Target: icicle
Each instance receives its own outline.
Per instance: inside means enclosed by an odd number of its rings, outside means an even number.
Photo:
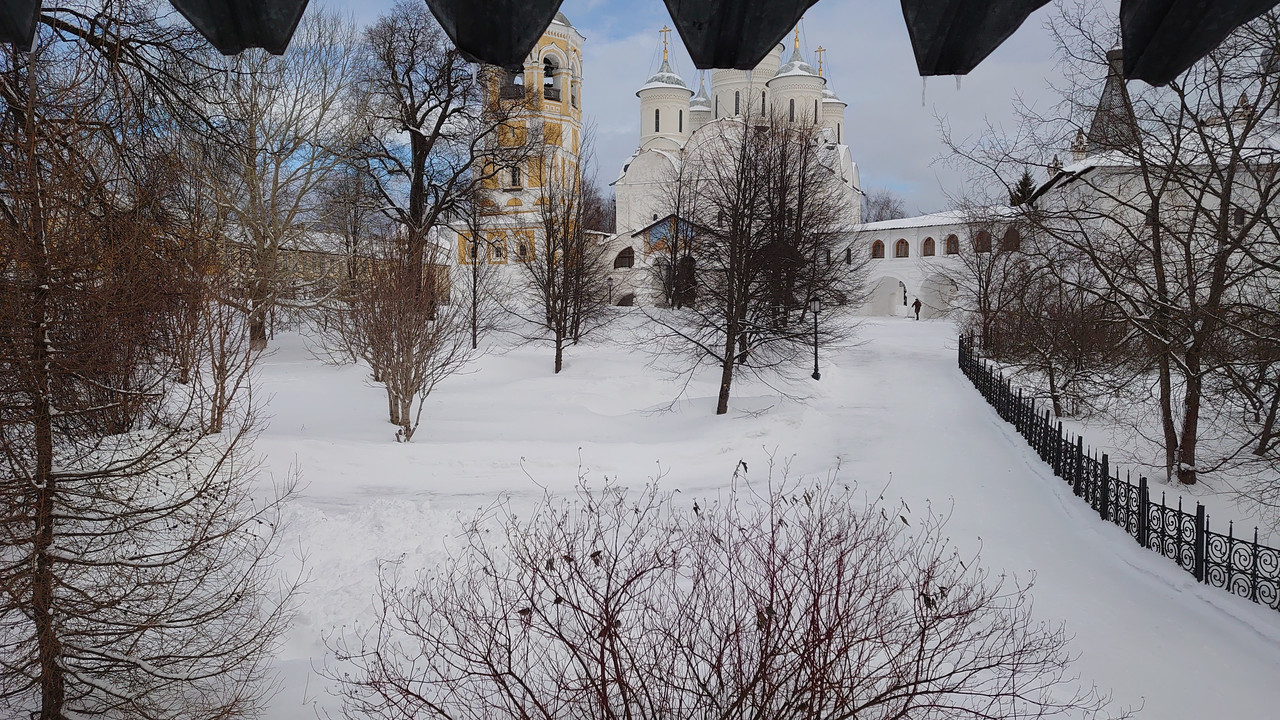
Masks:
[[[955,77],[956,91],[960,91],[961,87],[961,83],[962,75],[956,75]]]
[[[926,96],[927,84],[928,76],[922,76],[921,106],[922,108],[926,107]]]

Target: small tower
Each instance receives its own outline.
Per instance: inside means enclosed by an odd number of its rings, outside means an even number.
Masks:
[[[768,104],[766,83],[775,73],[781,61],[783,46],[779,44],[767,54],[753,70],[747,71],[732,69],[716,69],[712,71],[712,84],[710,101],[712,106],[712,119],[750,115],[758,117],[767,113]]]
[[[793,52],[790,60],[779,68],[777,72],[767,84],[773,99],[773,107],[777,116],[788,122],[797,123],[822,124],[822,92],[826,85],[826,80],[810,65],[803,58],[800,48],[799,29],[796,28]]]
[[[1087,136],[1087,151],[1089,155],[1132,147],[1137,141],[1137,129],[1123,73],[1123,51],[1118,46],[1107,52],[1108,73]]]
[[[667,35],[671,30],[664,26],[661,32],[663,36],[663,59],[660,68],[636,93],[641,102],[641,149],[660,148],[679,150],[688,138],[692,128],[690,100],[693,94],[681,77],[671,68],[669,61]]]
[[[691,132],[695,131],[713,119],[713,111],[710,98],[707,92],[705,81],[705,77],[701,77],[699,90],[690,102]]]
[[[821,109],[822,124],[833,142],[843,145],[844,139],[843,127],[845,119],[845,110],[847,106],[828,85],[823,85]],[[819,47],[816,51],[818,58],[818,74],[826,82],[823,71],[825,48]]]

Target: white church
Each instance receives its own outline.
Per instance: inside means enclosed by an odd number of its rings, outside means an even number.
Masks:
[[[845,141],[845,104],[830,88],[822,70],[821,47],[817,69],[804,60],[797,31],[789,59],[783,64],[785,46],[780,42],[753,70],[712,69],[710,91],[703,79],[696,94],[669,63],[664,28],[663,64],[636,92],[640,102],[640,144],[612,184],[616,199],[616,234],[609,240],[613,265],[611,291],[615,304],[657,305],[663,300],[647,267],[651,248],[651,232],[657,223],[670,221],[666,186],[677,173],[682,163],[704,143],[723,136],[721,124],[742,122],[743,117],[770,115],[795,123],[811,123],[821,126],[827,167],[839,177],[851,225],[861,220],[861,192],[857,166]]]

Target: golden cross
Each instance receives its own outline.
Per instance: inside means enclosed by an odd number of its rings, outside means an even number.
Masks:
[[[663,49],[663,59],[664,61],[668,60],[668,35],[672,30],[664,24],[663,28],[660,31],[663,37],[664,48]]]
[[[800,46],[800,29],[798,24],[795,29],[794,45],[794,49],[798,51]]]
[[[823,74],[823,65],[824,55],[826,51],[825,47],[819,46],[815,51],[818,61],[818,75],[821,77]]]

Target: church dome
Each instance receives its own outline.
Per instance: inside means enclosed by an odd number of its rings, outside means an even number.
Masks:
[[[661,87],[673,88],[677,88],[689,91],[688,86],[680,76],[674,72],[668,61],[664,59],[661,66],[655,74],[648,79],[638,92]]]
[[[553,22],[562,24],[571,27],[573,27],[567,16],[565,16],[563,12],[558,11],[554,17]]]
[[[696,95],[690,100],[690,106],[692,110],[701,110],[712,111],[711,102],[706,90],[705,80],[703,80]]]
[[[779,77],[797,75],[806,75],[815,77],[819,77],[817,71],[803,59],[799,47],[794,50],[790,61],[780,67],[774,77]]]

